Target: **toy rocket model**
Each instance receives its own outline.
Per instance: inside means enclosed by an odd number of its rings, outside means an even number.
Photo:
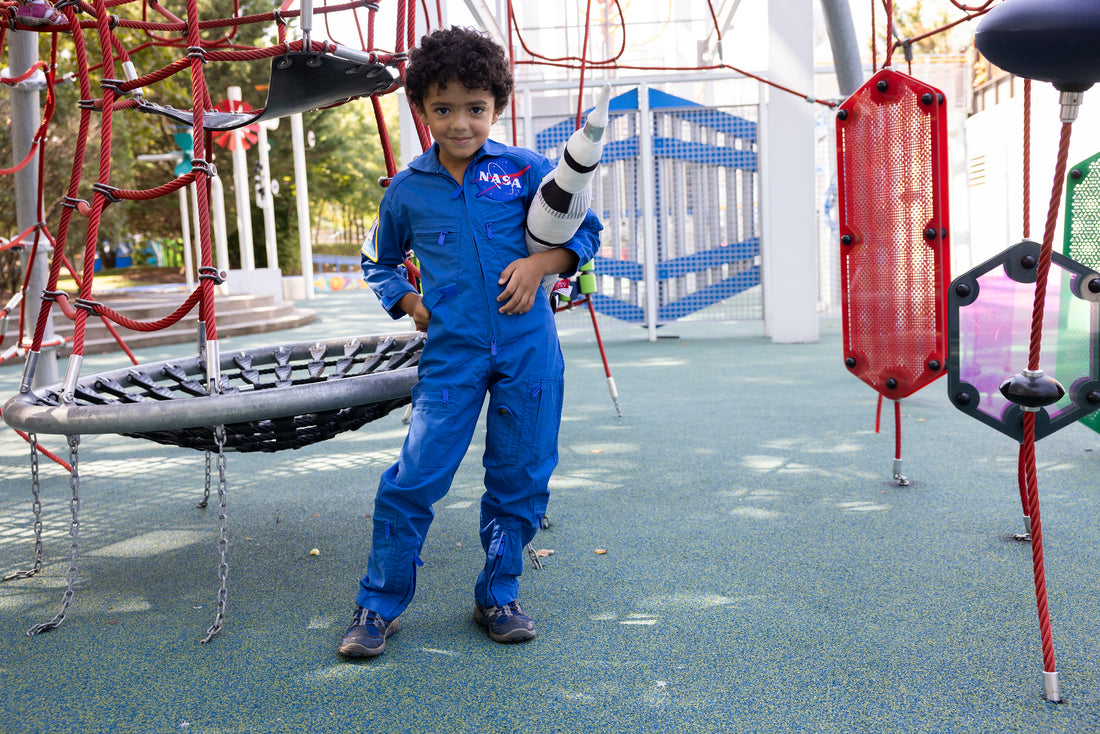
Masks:
[[[594,108],[589,114],[583,127],[572,134],[555,170],[544,178],[528,211],[525,236],[528,252],[532,254],[565,244],[573,237],[586,215],[591,198],[590,182],[595,175],[603,149],[603,137],[609,118],[610,86],[605,84]],[[547,276],[543,283],[546,288],[554,282],[555,276]]]

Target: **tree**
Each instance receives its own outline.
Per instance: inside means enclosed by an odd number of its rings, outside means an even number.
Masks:
[[[345,229],[353,235],[362,231],[374,215],[382,192],[376,180],[384,174],[383,158],[368,100],[358,100],[339,107],[305,114],[306,129],[313,131],[318,144],[306,153],[313,217],[321,207],[341,211]],[[132,108],[114,112],[110,160],[112,185],[127,189],[149,189],[173,179],[170,164],[137,161],[137,155],[150,152],[169,152],[178,148],[170,134],[191,129],[160,115],[144,114]],[[57,85],[57,103],[45,152],[46,224],[55,235],[72,168],[81,116],[79,86],[70,82]],[[173,239],[180,235],[177,195],[113,204],[105,209],[96,240]],[[273,151],[271,176],[281,183],[281,194],[274,198],[281,266],[286,270],[299,267],[290,124],[284,124],[269,135]],[[254,107],[263,107],[271,60],[249,62],[208,62],[203,68],[212,101],[222,101],[229,86],[241,86],[244,99]],[[186,57],[186,49],[178,45],[166,46],[168,33],[151,34],[118,27],[114,34],[130,53],[139,76],[161,68],[173,60]],[[272,23],[203,31],[204,42],[243,47],[270,46],[275,39]],[[187,70],[145,88],[146,100],[182,109],[191,108],[191,83]],[[78,197],[91,201],[92,185],[99,175],[100,111],[90,112],[91,124]],[[232,0],[200,0],[200,18],[211,19],[271,11],[270,3],[241,2],[237,11]],[[0,236],[14,237],[16,229],[11,178],[0,178]],[[18,290],[21,276],[18,253],[0,253],[0,297]],[[98,38],[96,30],[85,30],[93,98],[101,94]],[[84,249],[87,219],[75,215],[65,242],[70,259],[78,260]],[[75,70],[75,46],[69,34],[58,33],[58,78]],[[209,145],[207,158],[219,168],[229,201],[232,193],[231,159],[226,150]],[[9,95],[0,92],[0,150],[11,150]],[[113,5],[112,12],[124,18],[140,19],[146,4]],[[40,57],[48,60],[51,32],[40,34]],[[262,214],[253,206],[254,231],[262,232]],[[385,99],[390,118],[395,117],[394,100]],[[230,239],[236,242],[235,218],[230,217]],[[239,263],[239,252],[231,255]]]
[[[927,7],[924,0],[913,0],[903,6],[896,2],[893,7],[895,42],[917,37],[945,26],[953,20],[939,3],[934,10]],[[943,33],[938,33],[916,42],[911,46],[916,55],[946,55],[963,53],[969,42],[969,35],[955,28]],[[884,26],[876,31],[880,49],[885,49],[887,41],[886,30]],[[894,62],[899,62],[903,59],[895,57]],[[896,54],[901,55],[900,47]]]
[[[311,210],[318,219],[321,212],[326,212],[336,223],[337,232],[344,235],[337,240],[359,244],[376,212],[383,192],[378,180],[387,174],[378,129],[368,100],[359,100],[338,108],[311,113],[310,118],[317,145],[310,151],[310,171],[309,190],[314,205]],[[384,109],[388,108],[387,129],[396,128],[396,99],[390,98],[384,102]]]

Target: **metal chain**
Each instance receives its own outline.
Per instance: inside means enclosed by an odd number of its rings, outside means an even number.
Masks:
[[[211,482],[211,477],[212,455],[210,451],[205,451],[205,482],[204,491],[202,499],[196,507],[200,509],[204,509],[208,506],[208,502],[210,494]]]
[[[29,569],[15,572],[1,579],[2,582],[29,578],[38,573],[41,568],[43,543],[42,538],[42,519],[40,495],[38,446],[36,434],[32,433],[27,436],[30,444],[30,451],[32,475],[31,489],[32,493],[32,510],[34,517],[34,534],[35,540],[33,566]]]
[[[216,612],[214,622],[206,631],[206,635],[200,642],[205,643],[210,641],[221,629],[226,607],[228,567],[227,560],[228,544],[226,461],[224,450],[225,436],[224,426],[216,426],[214,436],[217,448],[218,485],[220,533],[218,545],[220,556],[220,561],[218,573],[220,585],[217,597]]]
[[[69,451],[69,462],[71,466],[70,481],[71,493],[70,508],[71,514],[70,533],[71,541],[66,590],[63,595],[60,609],[57,615],[50,621],[36,625],[26,632],[29,637],[57,627],[64,621],[66,612],[74,597],[74,587],[77,576],[77,561],[79,550],[78,536],[79,532],[79,480],[78,449],[81,438],[77,435],[67,436]]]
[[[536,570],[543,570],[543,565],[536,551],[531,543],[528,543],[525,548],[529,559],[531,561],[532,567]]]

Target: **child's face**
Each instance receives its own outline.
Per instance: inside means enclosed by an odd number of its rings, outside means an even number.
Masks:
[[[441,90],[435,82],[430,85],[424,98],[422,107],[418,110],[439,146],[440,163],[460,181],[467,165],[489,136],[490,129],[499,116],[492,93],[488,90],[468,90],[459,83],[453,82]]]

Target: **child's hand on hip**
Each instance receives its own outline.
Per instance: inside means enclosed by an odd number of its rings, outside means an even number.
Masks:
[[[504,286],[503,290],[496,300],[505,304],[498,309],[500,313],[510,315],[524,314],[531,309],[540,290],[539,286],[544,274],[537,258],[531,256],[513,261],[502,272],[498,284]]]

